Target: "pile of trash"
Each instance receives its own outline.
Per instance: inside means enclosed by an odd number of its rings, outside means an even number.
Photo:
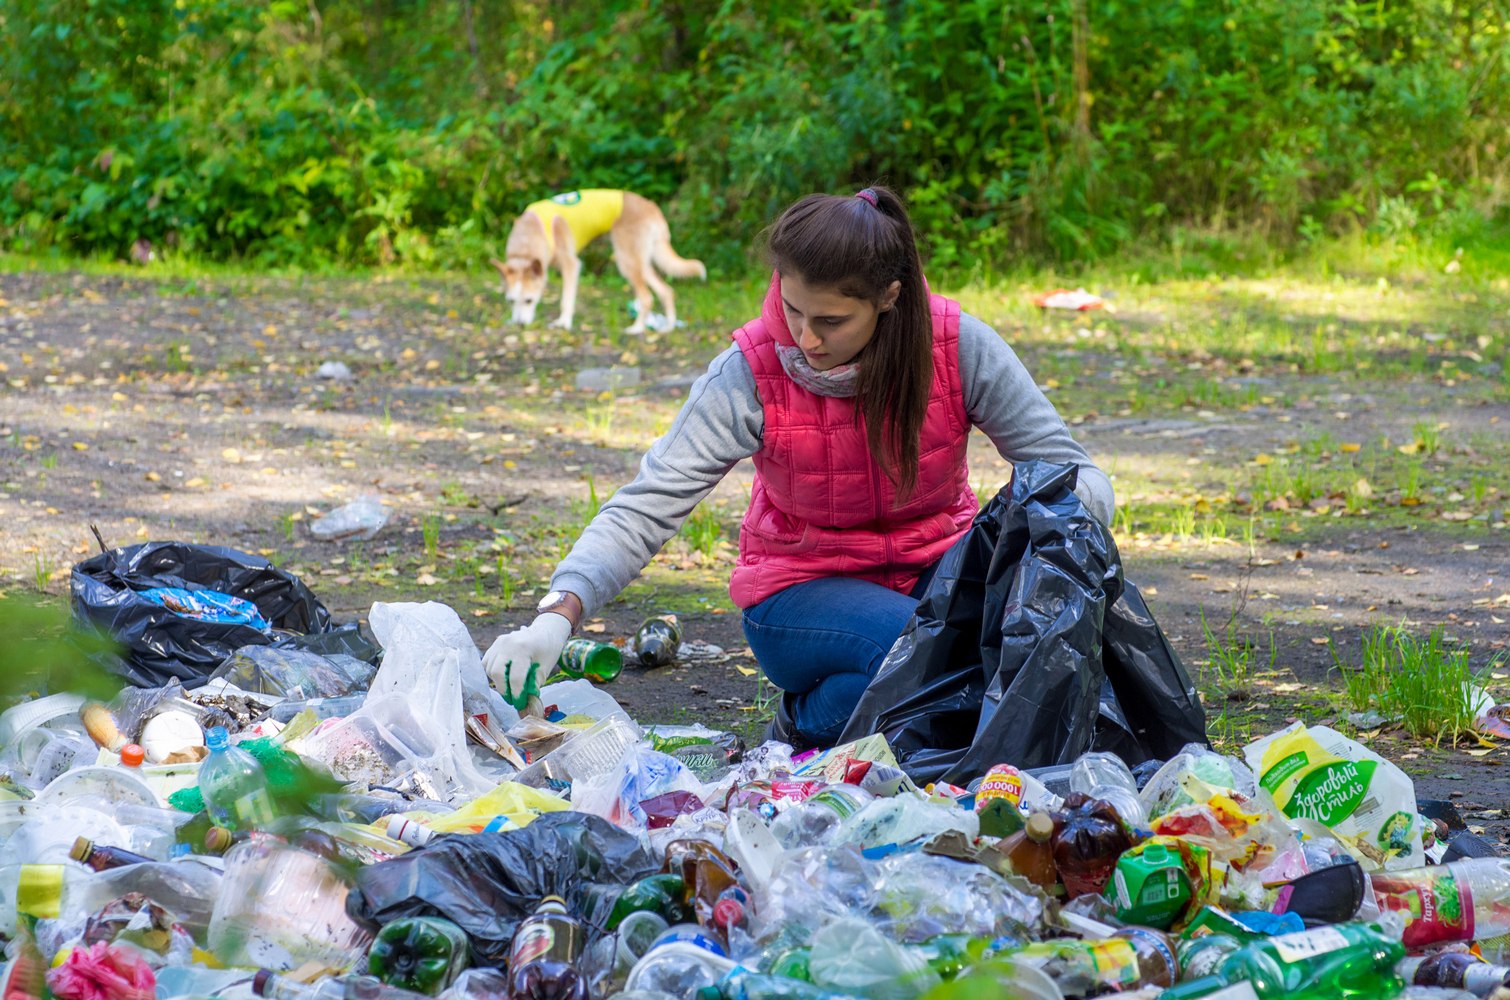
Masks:
[[[74,616],[108,633],[117,647],[89,652],[122,685],[112,698],[87,697],[61,682],[0,712],[0,998],[78,1000],[226,997],[504,1000],[787,1000],[1128,997],[1229,1000],[1510,996],[1510,862],[1468,830],[1450,803],[1420,801],[1402,770],[1338,731],[1297,723],[1226,756],[1205,745],[1198,699],[1097,524],[1073,500],[1070,472],[1024,467],[944,564],[836,748],[805,752],[695,725],[640,725],[609,693],[623,662],[613,647],[579,643],[558,664],[571,677],[541,688],[538,714],[521,716],[490,687],[467,627],[445,604],[374,604],[364,629],[337,625],[302,583],[245,552],[167,542],[109,550],[73,569]],[[673,619],[651,618],[630,648],[645,665],[696,655]]]
[[[1198,745],[1131,770],[1113,753],[1088,752],[1069,765],[1024,769],[1002,760],[966,785],[914,783],[881,734],[808,754],[696,726],[639,726],[604,689],[580,678],[543,687],[544,718],[520,717],[487,686],[476,647],[452,609],[434,604],[375,604],[369,618],[379,658],[269,644],[239,646],[203,679],[126,687],[109,703],[63,692],[23,702],[0,714],[0,934],[7,940],[0,996],[77,1000],[192,997],[715,998],[1136,997],[1509,997],[1510,869],[1441,802],[1428,819],[1401,770],[1333,730],[1297,724],[1246,747],[1242,760]]]

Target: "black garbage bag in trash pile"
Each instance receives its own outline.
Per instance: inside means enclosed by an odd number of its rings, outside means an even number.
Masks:
[[[239,647],[284,642],[301,645],[306,636],[334,632],[327,610],[301,581],[262,558],[225,547],[196,545],[182,542],[151,542],[110,550],[75,565],[71,574],[71,599],[74,616],[111,636],[121,648],[121,657],[111,657],[105,668],[140,687],[159,687],[178,677],[186,689],[201,686],[214,669]],[[210,622],[180,615],[140,596],[139,592],[155,588],[217,591],[251,602],[275,631],[271,634],[247,624]]]
[[[598,816],[571,810],[544,814],[522,829],[441,837],[403,855],[359,869],[345,905],[352,920],[374,930],[394,920],[412,916],[442,916],[467,932],[476,965],[502,966],[508,958],[510,942],[519,922],[547,895],[560,895],[576,913],[589,909],[593,888],[608,882],[622,887],[661,869],[633,834]]]
[[[1027,768],[1070,762],[1092,749],[1116,752],[1130,765],[1171,755],[1190,742],[1206,743],[1204,713],[1188,674],[1152,617],[1139,591],[1124,579],[1114,539],[1074,495],[1078,467],[1033,461],[1016,465],[1012,481],[977,515],[970,530],[945,554],[912,619],[864,693],[840,740],[845,743],[877,732],[886,736],[902,767],[916,782],[943,780],[962,785],[1000,762]]]

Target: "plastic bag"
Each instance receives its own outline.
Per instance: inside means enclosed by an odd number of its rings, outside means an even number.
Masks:
[[[90,946],[73,949],[60,965],[46,972],[46,983],[51,994],[61,1000],[154,1000],[156,981],[152,970],[134,948],[99,942]]]
[[[650,819],[641,803],[656,797],[676,792],[701,793],[703,783],[676,758],[641,745],[630,749],[613,769],[590,778],[574,781],[572,789],[572,808],[599,816],[626,828],[643,829],[650,825]]]
[[[1130,764],[1171,754],[1189,742],[1205,743],[1204,714],[1189,677],[1134,587],[1122,580],[1119,557],[1111,533],[1092,516],[1074,494],[1077,467],[1034,461],[1017,465],[1012,481],[977,515],[971,529],[945,554],[909,625],[891,649],[848,723],[841,742],[880,732],[886,737],[904,770],[920,785],[940,779],[960,785],[1003,761],[1023,768],[1070,762],[1091,749],[1114,750]]]
[[[474,715],[509,727],[519,716],[488,686],[478,651],[454,610],[440,603],[423,603],[374,603],[369,618],[375,636],[384,648],[383,664],[372,680],[368,698],[360,710],[306,740],[304,751],[322,760],[343,778],[392,787],[411,781],[411,791],[447,801],[478,796],[494,787],[498,781],[479,769],[466,746],[466,716]]]
[[[209,676],[211,681],[227,681],[245,692],[273,695],[294,699],[341,696],[365,688],[376,670],[371,664],[344,654],[321,655],[304,650],[254,645],[239,648]]]
[[[389,516],[378,497],[364,496],[329,512],[309,525],[310,534],[316,538],[329,541],[344,540],[365,540],[373,538],[388,522]]]
[[[72,606],[75,617],[104,631],[122,647],[120,656],[109,656],[104,666],[136,686],[159,687],[176,677],[188,688],[198,687],[230,653],[241,646],[273,644],[277,636],[243,624],[218,624],[179,615],[139,596],[138,591],[164,587],[221,592],[251,602],[274,630],[300,634],[330,631],[329,613],[302,582],[262,558],[225,547],[195,545],[179,542],[152,542],[111,550],[73,566],[71,577]]]
[[[443,915],[468,933],[476,965],[502,965],[508,958],[510,941],[520,920],[529,915],[543,896],[554,894],[564,897],[574,912],[580,912],[590,884],[607,882],[623,886],[660,870],[660,864],[648,854],[633,835],[596,816],[570,811],[542,815],[524,829],[440,838],[405,855],[360,869],[347,900],[347,912],[359,923],[374,929],[402,916]]]
[[[1414,868],[1423,865],[1422,829],[1412,781],[1395,765],[1354,741],[1325,726],[1306,727],[1299,722],[1244,747],[1244,754],[1262,786],[1289,818],[1310,818],[1328,826],[1368,870]]]

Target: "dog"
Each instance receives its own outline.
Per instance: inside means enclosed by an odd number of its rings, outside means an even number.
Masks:
[[[504,261],[493,258],[490,263],[499,271],[514,323],[532,324],[547,283],[549,267],[553,262],[562,275],[561,315],[550,326],[572,329],[581,266],[578,250],[606,231],[609,235],[617,268],[633,288],[637,312],[629,333],[643,333],[652,310],[652,291],[661,301],[668,330],[676,325],[673,289],[656,273],[656,267],[672,278],[707,278],[703,262],[680,257],[672,247],[667,222],[661,209],[651,200],[624,190],[590,189],[564,193],[529,205],[515,221],[508,237]]]

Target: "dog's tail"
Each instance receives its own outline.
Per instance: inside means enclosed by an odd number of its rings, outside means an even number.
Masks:
[[[663,230],[654,243],[651,254],[653,262],[658,269],[669,277],[678,278],[698,278],[706,280],[706,267],[700,260],[682,258],[672,247],[668,231]]]

